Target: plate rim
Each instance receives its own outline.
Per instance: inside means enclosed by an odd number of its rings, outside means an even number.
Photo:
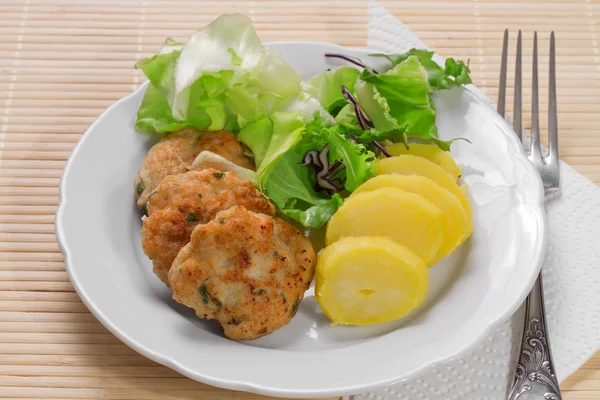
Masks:
[[[361,392],[375,390],[407,380],[416,378],[427,371],[465,356],[471,350],[482,343],[489,334],[518,310],[529,293],[541,269],[545,257],[547,244],[547,223],[544,208],[544,191],[541,179],[534,166],[529,162],[518,138],[510,124],[498,115],[507,141],[515,151],[516,156],[529,171],[537,188],[535,213],[540,225],[539,245],[534,257],[535,263],[534,272],[525,286],[526,289],[512,305],[486,325],[470,344],[450,355],[437,358],[409,373],[393,379],[386,379],[366,384],[313,390],[294,390],[246,381],[231,381],[221,378],[215,378],[204,373],[199,373],[184,366],[170,356],[159,354],[130,337],[111,322],[86,294],[85,290],[79,283],[76,272],[71,263],[71,254],[62,222],[63,217],[68,201],[65,188],[71,169],[71,165],[79,152],[90,131],[104,119],[108,113],[146,89],[149,81],[145,81],[132,92],[116,101],[103,111],[79,138],[64,167],[59,183],[59,200],[54,220],[56,238],[60,249],[64,256],[65,269],[76,292],[88,309],[98,320],[105,327],[122,342],[140,354],[160,364],[172,369],[193,380],[224,389],[246,391],[269,396],[283,396],[299,398],[352,395]],[[341,50],[376,52],[365,47],[346,47],[324,41],[274,41],[264,42],[264,46],[291,45],[305,45],[337,47]],[[462,88],[472,94],[475,100],[495,113],[484,100],[485,96],[474,84]]]

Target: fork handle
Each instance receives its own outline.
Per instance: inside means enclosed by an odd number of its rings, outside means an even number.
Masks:
[[[537,399],[544,400],[562,400],[559,385],[557,380],[551,353],[544,309],[542,274],[541,271],[532,289],[526,300],[524,326],[519,357],[516,367],[515,376],[508,399],[513,400]]]

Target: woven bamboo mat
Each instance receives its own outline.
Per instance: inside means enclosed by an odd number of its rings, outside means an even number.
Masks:
[[[239,12],[251,15],[263,40],[320,40],[351,46],[365,46],[367,31],[367,0],[184,1],[150,0],[146,1],[4,0],[0,2],[0,223],[0,398],[145,399],[258,399],[262,396],[225,391],[198,384],[140,356],[116,339],[90,314],[74,292],[64,268],[63,259],[55,240],[53,222],[61,170],[80,135],[108,105],[129,93],[144,80],[132,67],[136,60],[156,52],[166,36],[182,40],[221,13]],[[539,30],[544,56],[550,29],[557,31],[559,119],[562,158],[593,181],[600,184],[600,57],[597,37],[600,33],[600,4],[595,0],[501,0],[454,0],[440,1],[423,0],[417,1],[381,1],[441,55],[470,58],[475,82],[490,96],[496,97],[502,30],[525,29],[525,55],[530,54],[532,30]],[[600,358],[598,354],[564,383],[565,399],[600,399]],[[540,70],[546,71],[547,59],[540,59]],[[524,76],[528,76],[531,67],[524,67]],[[546,107],[544,92],[540,104]],[[548,85],[542,79],[542,92]]]

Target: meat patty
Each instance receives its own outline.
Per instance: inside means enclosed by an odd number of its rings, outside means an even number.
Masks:
[[[168,285],[167,274],[173,261],[182,247],[189,242],[192,231],[196,225],[206,223],[213,219],[218,212],[236,205],[241,205],[253,211],[270,215],[275,215],[275,207],[254,187],[250,181],[240,179],[232,172],[220,172],[214,169],[205,169],[198,171],[190,171],[183,174],[171,175],[162,180],[156,189],[150,196],[148,203],[148,217],[143,218],[143,226],[141,232],[143,249],[146,254],[153,262],[153,270],[158,277]]]
[[[234,340],[249,340],[258,338],[274,331],[290,322],[314,276],[316,256],[310,241],[296,228],[282,219],[250,211],[243,207],[237,206],[218,213],[214,219],[206,224],[197,226],[193,231],[190,243],[183,248],[175,260],[169,273],[169,279],[173,292],[173,298],[178,302],[194,309],[200,318],[217,320],[222,326],[227,337]]]
[[[167,176],[186,172],[198,154],[202,151],[211,151],[244,168],[254,169],[253,161],[245,154],[242,145],[233,134],[223,131],[198,131],[194,129],[185,129],[167,135],[150,149],[142,164],[134,183],[134,192],[138,208],[144,212],[148,198],[163,178]]]

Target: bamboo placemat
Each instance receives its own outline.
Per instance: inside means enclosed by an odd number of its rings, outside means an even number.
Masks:
[[[0,232],[0,398],[145,399],[258,399],[262,396],[220,390],[196,383],[139,355],[117,340],[90,314],[74,292],[64,268],[63,257],[55,241],[53,222],[61,170],[80,135],[108,105],[131,92],[143,81],[143,76],[132,68],[135,61],[157,51],[166,36],[182,40],[221,13],[242,12],[252,17],[263,40],[319,40],[357,47],[366,45],[368,14],[367,0],[256,1],[156,0],[141,1],[3,0],[0,4]],[[381,1],[384,5],[441,55],[471,59],[474,82],[495,99],[503,28],[525,30],[524,54],[530,54],[532,30],[538,30],[542,40],[540,50],[545,56],[549,31],[557,31],[559,119],[562,158],[593,181],[600,184],[600,58],[598,40],[600,33],[600,6],[596,0],[421,1]],[[600,354],[596,356],[563,384],[565,399],[600,399]],[[544,76],[548,60],[541,58],[540,67]],[[524,67],[524,77],[529,75],[530,67]],[[542,108],[547,104],[542,93]],[[542,79],[542,91],[548,86]]]

